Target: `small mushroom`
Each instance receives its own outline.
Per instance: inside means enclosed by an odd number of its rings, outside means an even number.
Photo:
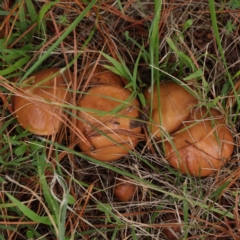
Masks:
[[[94,68],[94,66],[89,68],[86,73],[85,77],[87,78],[92,74],[90,79],[89,82],[90,85],[93,86],[105,85],[122,87],[123,88],[125,86],[126,80],[125,80],[121,77],[115,73],[107,69],[100,65],[97,65],[95,69]],[[94,69],[94,71],[92,70]]]
[[[82,151],[93,158],[103,161],[114,161],[128,154],[138,143],[140,139],[141,128],[140,124],[136,124],[139,113],[139,104],[137,99],[133,98],[128,90],[114,86],[97,86],[90,88],[83,98],[79,102],[78,106],[82,109],[78,114],[77,126],[85,136],[92,147],[90,148],[84,141],[80,141],[79,145]]]
[[[181,225],[179,224],[179,220],[176,216],[175,214],[170,214],[165,217],[164,222],[165,224],[169,224],[169,226],[164,228],[163,228],[162,232],[164,235],[166,239],[171,240],[176,240],[180,239],[181,233]]]
[[[233,152],[234,144],[233,137],[230,131],[227,127],[223,115],[218,111],[214,109],[207,110],[204,106],[192,112],[190,118],[173,134],[172,144],[169,140],[165,144],[166,160],[175,168],[180,170],[184,174],[190,174],[194,176],[200,176],[202,177],[207,176],[219,170],[228,160]]]
[[[18,121],[23,128],[28,130],[33,133],[39,135],[51,135],[57,133],[60,127],[61,123],[62,109],[61,104],[68,101],[70,97],[67,87],[67,83],[71,81],[71,74],[67,71],[60,73],[60,69],[56,68],[50,68],[38,72],[32,75],[27,79],[20,85],[19,93],[15,94],[12,99],[13,107]]]
[[[178,129],[181,126],[182,122],[188,118],[192,108],[198,103],[197,99],[180,85],[174,82],[163,82],[160,84],[160,88],[159,92],[156,83],[153,88],[149,87],[144,91],[144,95],[149,106],[152,104],[152,115],[151,117],[152,121],[149,125],[150,132],[157,138],[162,138],[162,130],[167,131],[165,132],[171,133]],[[152,103],[150,102],[152,98]]]
[[[129,182],[130,180],[127,178],[123,176],[120,176],[116,181],[116,185],[113,193],[116,198],[120,201],[126,202],[132,200],[135,195],[137,190],[137,186],[133,183]]]

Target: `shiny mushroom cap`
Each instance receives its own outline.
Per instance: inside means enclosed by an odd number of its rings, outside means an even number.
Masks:
[[[141,131],[141,127],[137,119],[139,115],[139,104],[137,100],[132,98],[131,94],[128,90],[114,86],[97,86],[90,89],[80,101],[78,106],[84,110],[78,112],[78,117],[77,126],[82,132],[90,143],[92,147],[91,149],[84,141],[80,141],[79,145],[82,151],[93,158],[103,161],[114,161],[128,154],[139,142],[139,135]]]
[[[188,118],[192,108],[198,103],[197,99],[180,85],[174,82],[163,82],[160,84],[160,88],[159,92],[156,83],[151,90],[151,86],[144,90],[144,95],[146,99],[148,105],[151,105],[151,94],[153,99],[152,104],[152,117],[151,115],[152,122],[149,127],[151,134],[158,138],[162,138],[162,130],[171,133],[178,129],[181,126],[182,122]]]
[[[200,176],[202,177],[210,175],[220,169],[229,159],[233,151],[234,144],[233,137],[230,131],[227,127],[223,115],[218,111],[214,109],[210,109],[210,111],[203,107],[193,111],[190,117],[182,126],[177,133],[173,134],[172,138],[173,145],[169,142],[165,143],[166,158],[173,167],[180,170],[184,174],[190,174],[194,176]],[[176,152],[174,148],[176,148]]]
[[[58,132],[61,124],[62,109],[61,104],[69,101],[70,95],[67,88],[68,83],[71,81],[71,74],[67,70],[63,73],[60,73],[60,68],[50,68],[37,72],[32,75],[22,83],[20,87],[19,94],[15,94],[12,99],[13,103],[13,107],[18,121],[23,128],[28,130],[33,133],[39,135],[50,135],[54,134]]]

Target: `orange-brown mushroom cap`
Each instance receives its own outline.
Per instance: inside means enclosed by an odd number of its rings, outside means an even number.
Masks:
[[[91,77],[89,81],[90,86],[94,86],[105,85],[122,87],[122,89],[125,85],[127,81],[120,76],[113,72],[107,69],[100,65],[98,65],[94,68],[94,66],[89,68],[86,74],[86,78],[88,78],[91,74]],[[94,71],[92,70],[94,69]]]
[[[116,198],[118,198],[119,201],[128,201],[132,200],[135,195],[137,190],[137,186],[133,183],[129,182],[129,179],[123,176],[116,180],[116,185],[113,193]]]
[[[191,113],[191,116],[178,131],[177,133],[173,134],[173,140],[172,138],[173,145],[169,142],[165,143],[166,158],[173,167],[180,170],[184,174],[190,174],[194,176],[207,176],[219,170],[229,159],[233,151],[234,144],[233,137],[230,131],[227,127],[224,118],[219,111],[210,108],[210,114],[205,108],[201,108]],[[176,148],[176,152],[174,148]]]
[[[132,98],[131,94],[128,90],[114,86],[97,86],[90,89],[80,101],[78,106],[84,109],[79,112],[78,116],[77,127],[80,129],[87,139],[92,147],[91,149],[84,141],[80,141],[79,145],[82,151],[93,158],[103,161],[114,161],[128,154],[137,144],[139,140],[139,135],[141,131],[141,127],[138,123],[137,119],[139,115],[139,104],[137,100]]]
[[[160,85],[160,90],[158,91],[157,85],[154,86],[152,91],[150,86],[144,91],[144,95],[148,105],[152,104],[152,117],[151,115],[152,122],[149,126],[150,131],[156,138],[161,138],[163,130],[169,133],[173,132],[181,126],[182,122],[188,118],[190,113],[193,106],[197,104],[198,100],[184,88],[180,85],[174,82],[162,82]],[[151,104],[151,94],[153,100]]]
[[[12,99],[13,103],[13,107],[18,121],[23,128],[27,129],[31,132],[38,135],[51,135],[57,133],[60,127],[61,123],[62,109],[61,104],[65,103],[69,101],[70,95],[67,88],[71,80],[71,77],[68,71],[61,73],[59,68],[50,68],[37,72],[32,75],[22,83],[19,92],[19,94],[15,94]]]

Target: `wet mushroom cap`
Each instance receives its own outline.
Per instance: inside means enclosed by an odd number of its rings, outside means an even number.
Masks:
[[[137,100],[131,96],[131,94],[128,90],[114,86],[97,86],[90,89],[80,101],[78,106],[84,109],[78,113],[77,127],[80,129],[85,136],[92,147],[90,148],[84,141],[80,141],[79,145],[82,151],[89,156],[102,161],[114,161],[126,155],[138,144],[141,127],[137,119],[139,115],[139,104]]]
[[[230,131],[227,127],[223,115],[218,111],[211,108],[209,113],[205,107],[193,111],[190,117],[178,131],[177,133],[173,134],[172,138],[173,146],[168,140],[165,144],[166,157],[169,163],[175,168],[180,170],[184,174],[190,174],[194,176],[200,176],[202,177],[210,175],[220,169],[229,159],[232,154],[234,146],[234,142],[233,137]],[[175,152],[174,146],[177,150]]]
[[[94,86],[105,85],[122,87],[123,88],[125,86],[126,80],[124,79],[120,76],[113,72],[107,69],[100,65],[98,65],[94,68],[94,66],[89,68],[87,72],[85,77],[87,78],[91,75],[89,82],[90,87]],[[94,69],[94,71],[92,70]]]
[[[198,103],[198,100],[183,87],[175,82],[163,82],[160,84],[160,88],[159,92],[156,83],[153,87],[153,92],[150,87],[144,90],[144,95],[149,106],[151,103],[151,95],[153,94],[152,99],[153,97],[152,106],[152,117],[151,115],[152,122],[149,126],[150,131],[156,138],[161,138],[162,134],[162,130],[167,131],[165,132],[171,133],[178,129],[181,126],[182,122],[188,118],[192,108]]]
[[[15,94],[12,99],[13,107],[18,121],[23,128],[28,130],[33,133],[39,135],[51,135],[57,133],[59,129],[61,124],[62,108],[60,105],[68,101],[70,97],[70,95],[67,89],[67,85],[71,80],[71,74],[67,71],[60,73],[60,68],[50,68],[37,72],[32,75],[22,83],[19,90],[19,94]]]

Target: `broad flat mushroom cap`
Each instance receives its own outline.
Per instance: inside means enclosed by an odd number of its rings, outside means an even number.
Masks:
[[[67,71],[60,73],[60,68],[50,68],[38,72],[33,74],[21,84],[19,92],[21,94],[15,94],[12,99],[13,107],[18,121],[23,128],[28,130],[33,133],[39,135],[51,135],[57,133],[60,127],[61,123],[62,109],[61,104],[68,102],[70,98],[70,95],[67,88],[67,84],[71,81],[71,74]]]
[[[139,104],[137,100],[132,98],[131,94],[128,90],[114,86],[97,86],[89,89],[83,98],[79,102],[78,106],[84,109],[78,113],[77,127],[81,130],[91,145],[92,149],[83,141],[80,141],[79,146],[84,153],[96,159],[103,161],[114,161],[126,155],[138,144],[141,131],[141,127],[137,119],[139,116]]]
[[[200,176],[202,177],[207,176],[219,170],[229,159],[233,151],[234,145],[233,137],[229,129],[227,128],[225,120],[222,114],[217,110],[211,108],[209,113],[206,108],[202,107],[192,112],[190,117],[182,126],[177,133],[173,134],[172,139],[173,145],[168,141],[166,141],[165,146],[166,158],[173,167],[180,170],[184,174],[190,174],[194,176]],[[176,152],[174,146],[177,150]]]
[[[198,100],[183,87],[177,83],[169,81],[170,82],[162,82],[160,85],[160,89],[159,93],[156,83],[151,92],[151,86],[144,90],[144,94],[148,104],[151,105],[151,94],[153,94],[152,111],[152,116],[149,117],[152,118],[152,122],[149,126],[150,131],[156,138],[161,138],[162,134],[162,129],[167,132],[171,133],[178,129],[181,126],[182,122],[188,118],[192,108],[198,103]]]

